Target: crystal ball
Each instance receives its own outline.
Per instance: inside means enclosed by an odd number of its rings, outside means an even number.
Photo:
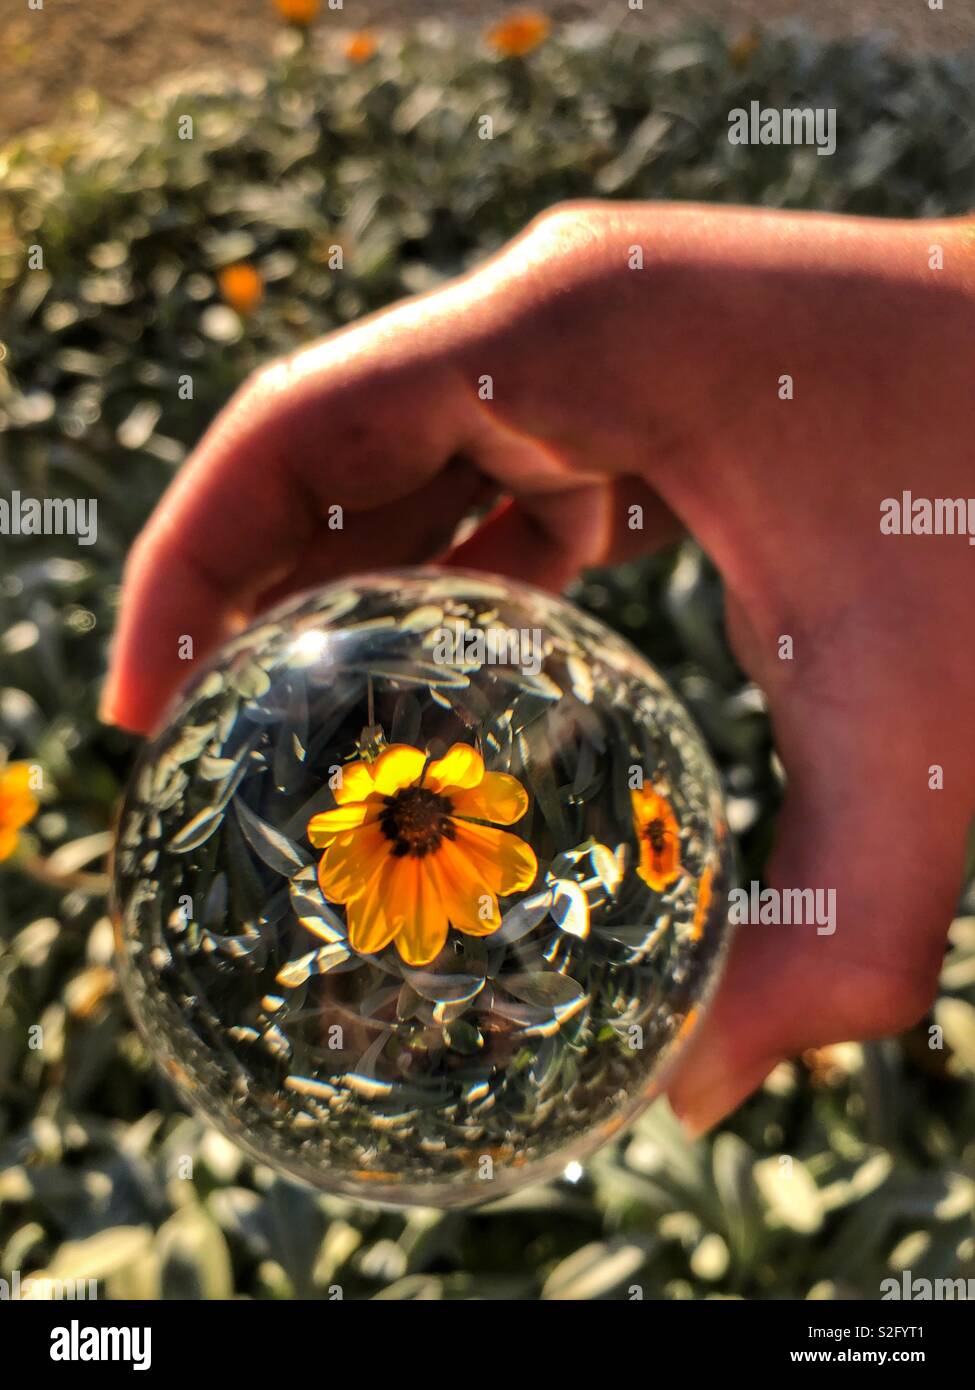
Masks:
[[[114,861],[113,910],[124,990],[148,1046],[183,1098],[258,1160],[325,1190],[381,1204],[455,1205],[489,1199],[562,1171],[615,1133],[654,1098],[712,985],[726,944],[731,857],[718,777],[694,724],[658,673],[619,636],[568,602],[506,580],[458,571],[410,570],[370,574],[308,593],[279,607],[228,643],[187,689],[160,733],[142,749],[120,813]]]

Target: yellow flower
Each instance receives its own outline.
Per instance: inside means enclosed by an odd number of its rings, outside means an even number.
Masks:
[[[661,892],[681,875],[679,826],[671,805],[651,786],[631,790],[631,800],[636,834],[640,848],[640,861],[637,872],[653,891]]]
[[[324,851],[317,876],[325,898],[346,906],[350,945],[364,955],[380,951],[393,940],[403,961],[412,966],[426,965],[442,951],[450,926],[471,936],[488,936],[502,924],[496,897],[529,888],[537,874],[537,858],[528,843],[495,826],[515,824],[526,812],[529,798],[519,782],[508,774],[486,771],[480,753],[465,744],[454,744],[443,757],[431,761],[422,751],[407,745],[390,745],[373,761],[364,760],[345,765],[336,809],[314,816],[307,827],[310,844]]]
[[[370,30],[363,30],[349,36],[345,44],[344,53],[347,60],[354,64],[360,64],[365,62],[376,53],[378,45],[375,35]]]
[[[282,18],[291,23],[299,25],[309,25],[316,17],[320,8],[320,0],[274,0],[275,5]]]
[[[7,859],[13,854],[18,842],[20,829],[37,814],[38,804],[30,789],[31,765],[26,763],[13,763],[0,770],[0,861]]]
[[[503,56],[522,56],[530,52],[544,41],[550,32],[551,24],[547,16],[532,11],[514,13],[490,28],[486,36],[488,45]]]
[[[220,292],[225,302],[242,315],[247,315],[259,304],[263,296],[263,281],[258,271],[251,264],[241,263],[226,267],[220,271],[218,279]]]

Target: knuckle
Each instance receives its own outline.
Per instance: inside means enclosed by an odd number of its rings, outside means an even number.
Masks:
[[[277,358],[256,367],[246,376],[234,394],[233,401],[234,406],[252,406],[267,399],[280,391],[290,372],[289,362],[287,358]]]
[[[526,229],[525,237],[553,253],[561,255],[576,254],[590,250],[600,241],[604,212],[599,203],[578,200],[558,203],[534,217]]]

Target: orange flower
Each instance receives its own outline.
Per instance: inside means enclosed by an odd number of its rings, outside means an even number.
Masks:
[[[227,304],[243,316],[253,311],[263,298],[263,281],[258,271],[251,264],[241,263],[226,267],[220,271],[218,278],[220,293]]]
[[[811,1084],[815,1087],[820,1088],[835,1085],[842,1081],[848,1073],[843,1045],[833,1045],[808,1049],[801,1054],[801,1060],[809,1072]]]
[[[347,60],[354,64],[362,64],[374,55],[378,46],[378,42],[374,34],[368,30],[363,30],[349,36],[345,44],[344,53]]]
[[[691,941],[698,941],[702,936],[712,896],[713,866],[708,866],[700,880],[697,900],[691,933]]]
[[[0,770],[0,861],[10,858],[16,848],[19,837],[19,830],[35,816],[38,810],[38,803],[32,793],[30,785],[32,767],[26,763],[13,763]]]
[[[728,54],[731,65],[737,71],[744,69],[761,47],[761,31],[753,27],[744,31],[729,45]]]
[[[547,16],[534,11],[516,12],[490,28],[487,34],[487,44],[502,56],[522,56],[533,50],[545,40],[551,30],[551,23]]]
[[[631,800],[636,834],[640,848],[640,861],[637,872],[653,891],[661,892],[681,875],[679,826],[671,806],[653,787],[648,787],[631,790]]]
[[[320,9],[320,0],[274,0],[275,5],[282,18],[291,23],[304,26],[310,24],[317,16]]]
[[[367,955],[381,951],[393,940],[402,959],[411,966],[428,964],[446,944],[449,926],[474,937],[490,935],[502,925],[497,897],[531,887],[538,869],[532,847],[514,835],[495,827],[518,822],[528,809],[528,797],[518,780],[508,774],[486,771],[480,753],[465,744],[454,744],[443,757],[432,761],[419,748],[391,744],[373,761],[363,760],[345,765],[336,809],[315,815],[306,829],[312,846],[324,850],[317,875],[325,898],[346,905],[349,941],[354,950]]]

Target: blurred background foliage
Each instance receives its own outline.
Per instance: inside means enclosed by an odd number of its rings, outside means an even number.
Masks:
[[[123,111],[84,98],[70,123],[24,137],[0,152],[0,495],[98,498],[98,543],[84,548],[67,537],[0,538],[0,741],[11,756],[44,767],[42,806],[0,871],[0,1272],[97,1278],[106,1297],[215,1297],[538,1298],[721,1297],[878,1298],[881,1279],[908,1267],[916,1277],[975,1277],[975,894],[964,893],[931,1020],[898,1040],[823,1048],[776,1069],[763,1089],[711,1138],[689,1145],[663,1105],[566,1181],[465,1213],[380,1213],[284,1183],[176,1107],[133,1031],[117,994],[104,892],[105,850],[134,742],[97,724],[95,710],[127,547],[213,414],[256,363],[475,264],[552,202],[574,196],[694,199],[904,216],[961,213],[975,204],[975,54],[899,56],[880,40],[821,42],[803,34],[697,28],[657,41],[590,25],[537,33],[528,44],[431,24],[404,34],[373,33],[318,46],[296,27],[264,72],[160,86]],[[760,693],[743,680],[723,641],[719,582],[694,545],[583,580],[574,594],[661,665],[696,716],[724,773],[745,879],[759,874],[771,840],[781,781]],[[838,152],[728,144],[727,111],[757,101],[837,108]],[[478,139],[480,116],[493,116],[494,139]],[[943,1029],[943,1047],[929,1046],[930,1023]],[[43,268],[30,269],[30,247],[43,248]]]

